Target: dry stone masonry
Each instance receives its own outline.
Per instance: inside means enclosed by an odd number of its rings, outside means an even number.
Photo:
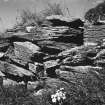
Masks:
[[[55,15],[54,16],[50,16],[45,19],[49,22],[43,22],[42,26],[38,32],[29,30],[28,33],[25,29],[27,28],[23,28],[22,32],[19,31],[22,30],[18,28],[14,30],[14,29],[6,32],[2,35],[0,37],[0,77],[1,77],[13,80],[18,82],[23,81],[27,84],[28,81],[32,81],[37,82],[35,81],[40,81],[38,85],[36,87],[35,85],[36,91],[37,94],[39,90],[42,94],[48,93],[43,91],[53,91],[58,88],[62,87],[67,91],[69,90],[70,94],[69,92],[70,97],[82,97],[82,99],[87,100],[87,98],[91,101],[100,101],[101,103],[105,103],[105,93],[104,89],[105,77],[105,51],[105,47],[103,43],[97,43],[99,42],[94,43],[84,42],[85,36],[86,38],[88,33],[84,32],[83,25],[84,27],[84,22],[83,22],[79,19],[75,19],[71,20],[61,16]],[[88,28],[88,32],[92,31]],[[81,102],[84,100],[80,100],[76,100]],[[71,102],[75,99],[71,99],[71,101],[69,102]],[[80,96],[77,95],[81,92]],[[49,23],[50,21],[50,24],[46,24]]]

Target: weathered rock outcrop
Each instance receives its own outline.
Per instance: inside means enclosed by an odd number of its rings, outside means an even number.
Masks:
[[[41,53],[39,52],[40,48],[41,47],[36,46],[38,45],[33,44],[30,42],[14,42],[13,45],[10,46],[4,55],[4,58],[8,58],[15,62],[21,64],[19,65],[24,65],[24,66],[29,62],[33,62],[32,59],[33,58],[35,57],[33,56],[37,57],[35,56],[39,56],[39,54],[41,55]],[[41,56],[40,57],[43,58]]]
[[[47,20],[51,22],[53,26],[68,26],[74,28],[83,27],[84,23],[82,20],[78,19],[74,19],[70,20],[69,18],[64,17],[60,15],[54,15],[46,17],[46,21]]]
[[[53,24],[47,25],[40,28],[40,32],[35,33],[37,32],[36,31],[32,33],[31,32],[25,33],[15,32],[11,34],[7,32],[5,35],[1,36],[0,43],[0,77],[12,79],[12,80],[20,82],[20,81],[29,82],[28,86],[34,89],[34,93],[30,95],[34,97],[38,97],[43,100],[44,97],[53,94],[55,94],[56,90],[58,90],[63,87],[65,92],[66,91],[67,102],[65,102],[65,105],[82,105],[80,104],[87,105],[98,105],[97,102],[101,105],[100,103],[105,104],[105,91],[104,87],[105,81],[105,69],[104,71],[105,65],[105,48],[104,43],[92,42],[87,42],[83,43],[84,38],[83,36],[84,30],[76,27],[78,26],[78,27],[82,25],[77,23],[81,20],[76,19],[78,20],[69,21],[63,18],[61,18],[55,17],[58,19],[52,18],[53,16],[50,18],[46,20],[53,22]],[[32,81],[34,85],[30,85]],[[49,102],[52,104],[50,98]],[[57,23],[54,23],[56,19]]]
[[[35,74],[30,71],[17,66],[9,63],[0,61],[0,70],[3,74],[4,72],[5,77],[8,78],[9,78],[18,82],[23,81],[24,81],[27,82],[25,81],[34,80],[32,81],[36,80],[37,77],[34,75]]]
[[[48,50],[52,52],[52,50],[56,52],[53,54],[58,53],[63,50],[73,47],[73,45],[82,45],[84,41],[83,39],[83,35],[84,29],[78,27],[82,27],[84,26],[83,22],[79,19],[73,20],[69,20],[67,17],[67,19],[63,17],[54,15],[55,16],[50,16],[46,18],[46,21],[48,21],[52,23],[53,24],[48,25],[44,25],[42,28],[43,32],[43,35],[41,36],[45,36],[48,37],[44,40],[42,40],[38,41],[38,45],[43,49]]]

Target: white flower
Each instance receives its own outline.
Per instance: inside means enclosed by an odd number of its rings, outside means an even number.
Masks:
[[[55,91],[58,93],[61,91],[59,90]]]
[[[65,96],[61,98],[64,100],[67,98]]]
[[[56,98],[53,98],[52,101],[54,103],[56,103]]]
[[[60,88],[60,90],[64,90],[64,88]]]
[[[56,96],[59,96],[59,92],[58,93],[57,91]]]
[[[59,101],[62,99],[58,96],[57,99]]]
[[[65,94],[63,94],[62,99],[65,100],[66,98]]]
[[[61,91],[65,89],[64,88],[60,88],[60,90],[57,90],[55,94],[51,95],[52,101],[54,103],[58,102],[56,101],[60,102],[62,98],[64,101],[66,98],[66,92]]]
[[[61,90],[58,95],[58,96],[62,97],[62,93],[63,94]]]
[[[52,100],[55,96],[56,95],[51,95]]]

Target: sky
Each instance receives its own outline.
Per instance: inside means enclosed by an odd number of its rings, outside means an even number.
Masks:
[[[16,17],[18,17],[21,10],[24,9],[30,9],[31,11],[35,10],[40,11],[44,9],[47,5],[47,3],[60,3],[62,7],[64,10],[65,11],[66,11],[65,7],[67,7],[69,10],[70,16],[74,18],[79,18],[77,17],[83,18],[84,15],[86,11],[93,7],[95,7],[97,4],[102,2],[104,0],[0,0],[0,31],[3,31],[8,28],[12,28],[16,22]]]

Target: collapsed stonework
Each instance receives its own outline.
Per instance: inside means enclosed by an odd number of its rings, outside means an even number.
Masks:
[[[15,31],[3,33],[4,34],[0,36],[0,77],[11,79],[18,82],[23,81],[26,83],[29,82],[27,81],[36,83],[34,87],[35,87],[35,94],[38,95],[41,91],[41,97],[43,94],[47,94],[48,91],[52,92],[59,88],[63,87],[70,97],[70,102],[78,101],[82,103],[83,99],[87,100],[87,98],[91,101],[98,100],[104,103],[104,94],[103,84],[105,81],[104,77],[105,51],[104,49],[105,47],[102,43],[99,46],[98,43],[84,43],[84,31],[83,27],[83,23],[80,19],[72,20],[72,21],[60,16],[51,16],[46,18],[46,21],[50,22],[52,24],[46,24],[44,23],[41,28],[40,26],[40,31],[32,31],[31,33],[31,30],[28,32],[25,30],[21,32]],[[83,97],[79,100],[78,97]],[[76,99],[73,98],[76,97]]]

